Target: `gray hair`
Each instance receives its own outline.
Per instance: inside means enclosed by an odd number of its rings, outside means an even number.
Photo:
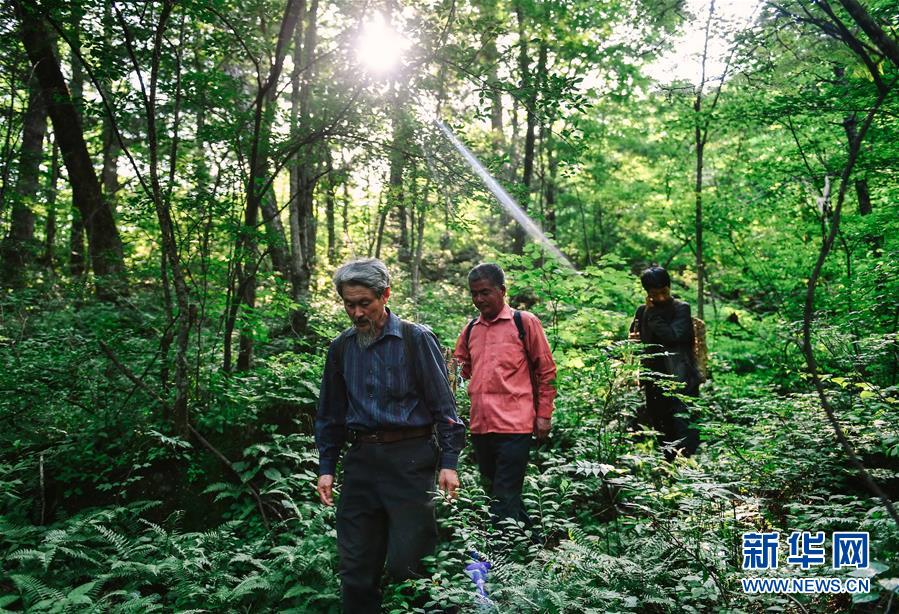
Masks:
[[[338,294],[342,296],[342,289],[345,284],[363,286],[373,291],[377,297],[381,297],[386,289],[390,286],[390,277],[385,264],[380,260],[373,258],[366,258],[348,262],[338,268],[333,277],[333,283]]]
[[[469,285],[478,280],[485,279],[489,281],[496,287],[505,287],[505,276],[501,267],[494,263],[482,263],[472,268],[468,275],[468,281]]]

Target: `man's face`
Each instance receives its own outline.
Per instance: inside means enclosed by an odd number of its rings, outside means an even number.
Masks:
[[[479,311],[484,319],[491,320],[495,318],[504,307],[504,298],[506,293],[505,286],[496,287],[489,279],[480,279],[470,283],[470,290],[473,304]]]
[[[359,285],[343,284],[342,289],[342,298],[346,312],[358,331],[370,334],[384,319],[386,315],[386,306],[390,291],[389,286],[379,298],[372,289]]]
[[[648,301],[652,304],[661,306],[666,304],[672,300],[670,292],[670,286],[666,286],[661,288],[652,288],[647,290]]]

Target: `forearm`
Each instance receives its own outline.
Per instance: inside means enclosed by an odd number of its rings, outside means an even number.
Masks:
[[[689,309],[677,312],[670,323],[666,321],[662,314],[653,309],[649,309],[646,315],[646,324],[652,333],[654,338],[663,344],[670,345],[689,342],[692,334],[692,318],[691,320]]]

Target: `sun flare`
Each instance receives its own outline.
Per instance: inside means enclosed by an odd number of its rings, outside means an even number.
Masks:
[[[403,55],[410,45],[410,41],[391,27],[380,13],[376,13],[373,18],[366,23],[357,47],[357,56],[359,60],[372,74],[383,75],[388,73],[398,66]]]

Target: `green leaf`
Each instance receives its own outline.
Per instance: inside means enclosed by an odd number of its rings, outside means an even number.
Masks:
[[[284,598],[290,598],[306,594],[312,594],[317,593],[316,589],[308,586],[300,585],[296,585],[290,589],[284,594]]]
[[[852,595],[852,603],[856,604],[865,603],[876,601],[880,598],[880,594],[877,592],[871,592],[873,593],[857,594]]]
[[[90,591],[97,585],[97,581],[92,581],[81,585],[72,590],[67,596],[66,598],[74,603],[91,603],[91,600],[87,596]]]

